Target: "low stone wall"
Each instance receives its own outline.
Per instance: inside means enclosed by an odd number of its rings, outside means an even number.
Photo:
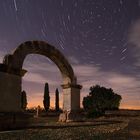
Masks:
[[[0,113],[0,131],[3,130],[8,130],[17,129],[28,126],[30,123],[30,118],[34,116],[28,115],[30,114],[20,113]]]
[[[140,116],[140,110],[117,110],[113,111],[106,111],[105,114],[107,116]]]

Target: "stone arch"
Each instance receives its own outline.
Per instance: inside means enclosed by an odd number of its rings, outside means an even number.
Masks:
[[[80,90],[82,86],[77,84],[77,81],[72,68],[68,61],[67,60],[61,52],[53,46],[43,41],[28,41],[24,43],[23,43],[18,47],[15,50],[12,54],[9,54],[4,57],[3,64],[0,64],[0,112],[20,112],[21,110],[21,93],[22,77],[27,71],[22,69],[23,64],[25,57],[29,54],[38,54],[43,55],[47,57],[53,61],[58,67],[61,72],[63,79],[63,86],[62,84],[63,92],[63,113],[60,117],[60,121],[74,120],[77,119],[77,115],[72,112],[78,112],[80,108]]]
[[[70,84],[75,85],[77,81],[72,68],[68,61],[67,60],[61,52],[53,46],[43,41],[28,41],[24,43],[23,43],[18,47],[15,50],[12,55],[6,55],[3,61],[3,62],[7,67],[8,73],[16,74],[17,75],[22,75],[22,77],[24,72],[25,74],[25,70],[22,70],[23,63],[26,56],[30,54],[39,54],[47,57],[53,61],[57,66],[61,72],[63,79],[63,84],[65,85]]]

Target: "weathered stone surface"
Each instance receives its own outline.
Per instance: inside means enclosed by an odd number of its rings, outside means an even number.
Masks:
[[[15,50],[13,54],[9,54],[5,56],[4,60],[4,64],[5,64],[10,68],[8,69],[12,71],[13,69],[18,71],[22,70],[23,62],[27,55],[32,54],[39,54],[48,57],[50,59],[57,65],[61,72],[63,77],[63,84],[66,84],[71,83],[76,84],[76,78],[75,78],[73,70],[71,66],[67,60],[61,52],[53,46],[43,41],[28,41],[24,43],[23,43],[18,47]]]
[[[80,92],[81,86],[77,84],[77,80],[74,74],[73,70],[71,66],[67,60],[61,52],[53,46],[45,42],[41,41],[27,41],[19,46],[14,52],[13,54],[9,54],[4,57],[4,60],[2,65],[0,65],[0,112],[13,112],[20,111],[21,109],[21,77],[28,71],[22,70],[22,68],[24,60],[28,54],[38,54],[43,55],[47,57],[53,61],[56,64],[60,71],[62,75],[63,79],[63,87],[62,85],[63,91],[63,112],[67,112],[62,115],[60,115],[60,120],[63,120],[62,121],[75,119],[77,117],[76,114],[72,113],[73,112],[78,112],[80,108]]]
[[[16,112],[21,111],[21,97],[20,95],[21,91],[21,77],[14,75],[2,72],[0,72],[0,112]]]
[[[74,86],[72,85],[67,86],[69,85],[62,85],[63,89],[63,110],[66,111],[79,111],[80,107],[80,92],[81,86],[77,85]]]
[[[60,114],[59,118],[59,122],[78,122],[86,120],[85,119],[82,114],[78,111],[64,111],[64,112]]]
[[[64,112],[60,114],[59,118],[59,122],[66,122],[67,118],[66,113],[65,114]]]

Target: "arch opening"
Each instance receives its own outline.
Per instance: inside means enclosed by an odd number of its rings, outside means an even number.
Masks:
[[[62,107],[62,89],[61,85],[62,81],[62,76],[60,71],[56,65],[51,61],[46,58],[45,56],[39,55],[34,54],[32,55],[29,54],[25,59],[23,64],[23,68],[27,69],[28,71],[22,79],[22,90],[26,91],[27,99],[27,106],[28,108],[37,107],[38,105],[42,108],[44,108],[43,103],[43,99],[44,93],[45,83],[48,83],[49,85],[50,104],[50,108],[54,109],[55,107],[55,91],[57,87],[59,90],[59,104],[61,109]]]

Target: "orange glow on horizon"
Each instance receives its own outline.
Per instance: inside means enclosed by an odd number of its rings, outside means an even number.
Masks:
[[[33,101],[29,101],[28,105],[27,106],[28,108],[37,107],[39,105],[41,107],[43,107],[43,102],[40,100],[36,101],[35,102]],[[140,110],[140,106],[129,105],[125,104],[121,104],[120,107],[120,109],[127,109],[136,110]],[[55,106],[55,102],[54,101],[50,101],[50,108],[54,108]],[[62,104],[63,104],[61,100],[59,104],[60,106],[60,108],[62,108]],[[81,103],[81,108],[82,106],[82,101]]]
[[[140,110],[140,106],[128,105],[122,105],[121,104],[120,109],[125,109],[136,110]]]
[[[43,104],[43,95],[42,97],[40,96],[38,97],[28,98],[28,94],[27,96],[27,102],[28,102],[27,106],[28,108],[37,107],[39,105],[40,107],[44,107]],[[140,110],[140,104],[133,104],[133,100],[132,103],[130,99],[129,102],[125,100],[125,97],[123,101],[122,99],[120,106],[120,109],[130,109],[134,110],[132,109],[136,110]],[[50,108],[54,108],[55,106],[55,95],[51,93],[50,96]],[[60,94],[59,99],[59,103],[61,109],[63,104],[62,98],[62,94]],[[83,95],[86,96],[86,95],[82,93],[81,96],[81,100],[80,104],[81,108],[83,107],[82,104]]]
[[[31,100],[29,101],[27,105],[28,108],[37,107],[38,105],[43,108],[44,108],[43,104],[43,100],[39,99],[41,100],[33,100],[35,101]],[[52,100],[50,102],[50,108],[54,108],[55,106],[55,102],[56,101]],[[60,108],[62,108],[62,101],[60,99],[59,104]]]

